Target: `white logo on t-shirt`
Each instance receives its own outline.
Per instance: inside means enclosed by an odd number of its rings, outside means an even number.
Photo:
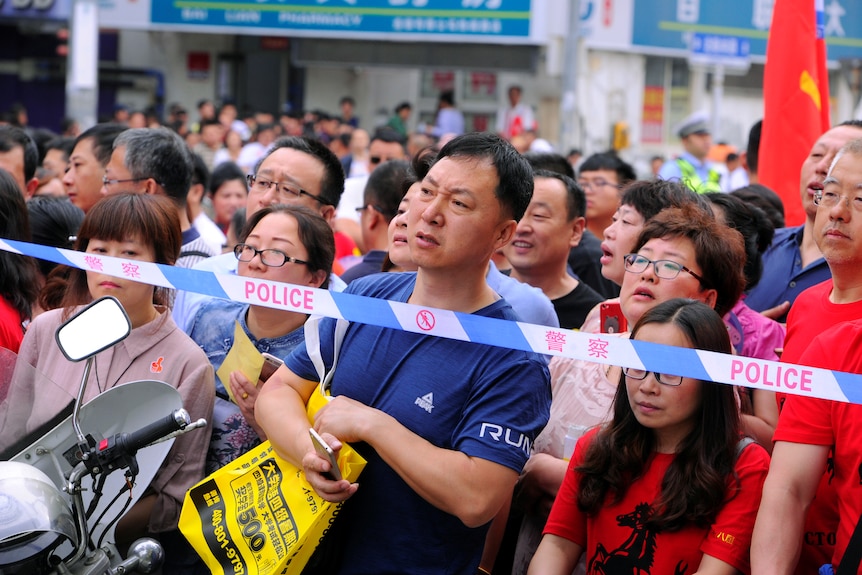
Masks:
[[[433,393],[429,393],[421,397],[417,397],[414,404],[419,406],[430,414],[434,406],[433,403]]]

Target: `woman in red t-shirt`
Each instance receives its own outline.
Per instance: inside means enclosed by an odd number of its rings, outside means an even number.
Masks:
[[[37,267],[31,258],[0,250],[0,319],[0,346],[17,353],[24,335],[24,322],[31,319],[31,307],[38,295]],[[28,213],[23,194],[14,178],[6,170],[0,169],[0,238],[26,241],[30,241],[30,231]]]
[[[585,554],[587,573],[730,574],[749,571],[749,546],[769,457],[760,445],[742,442],[739,414],[732,386],[663,373],[625,367],[614,401],[612,420],[579,440],[545,528],[543,539],[530,565],[529,574],[571,574],[581,556]],[[635,325],[631,339],[679,347],[729,353],[732,345],[721,317],[710,307],[694,300],[672,299],[647,311]]]

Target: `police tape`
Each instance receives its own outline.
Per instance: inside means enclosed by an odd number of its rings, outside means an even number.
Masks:
[[[221,274],[93,254],[0,238],[0,249],[115,277],[261,306],[323,316],[427,335],[601,363],[665,373],[764,390],[858,404],[862,403],[862,375],[686,348],[681,348],[627,339],[607,334],[595,334],[511,321],[369,297],[228,274]]]

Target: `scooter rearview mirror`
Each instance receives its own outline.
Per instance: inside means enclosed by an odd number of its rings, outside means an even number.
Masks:
[[[131,330],[130,320],[119,301],[115,297],[106,296],[93,302],[77,313],[58,328],[55,334],[56,340],[62,352],[69,361],[78,362],[88,358],[113,345],[127,337]]]

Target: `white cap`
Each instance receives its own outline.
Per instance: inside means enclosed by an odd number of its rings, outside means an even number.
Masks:
[[[680,138],[684,138],[692,134],[701,133],[710,133],[711,131],[709,127],[709,117],[704,112],[696,112],[684,119],[677,127],[677,133]]]

